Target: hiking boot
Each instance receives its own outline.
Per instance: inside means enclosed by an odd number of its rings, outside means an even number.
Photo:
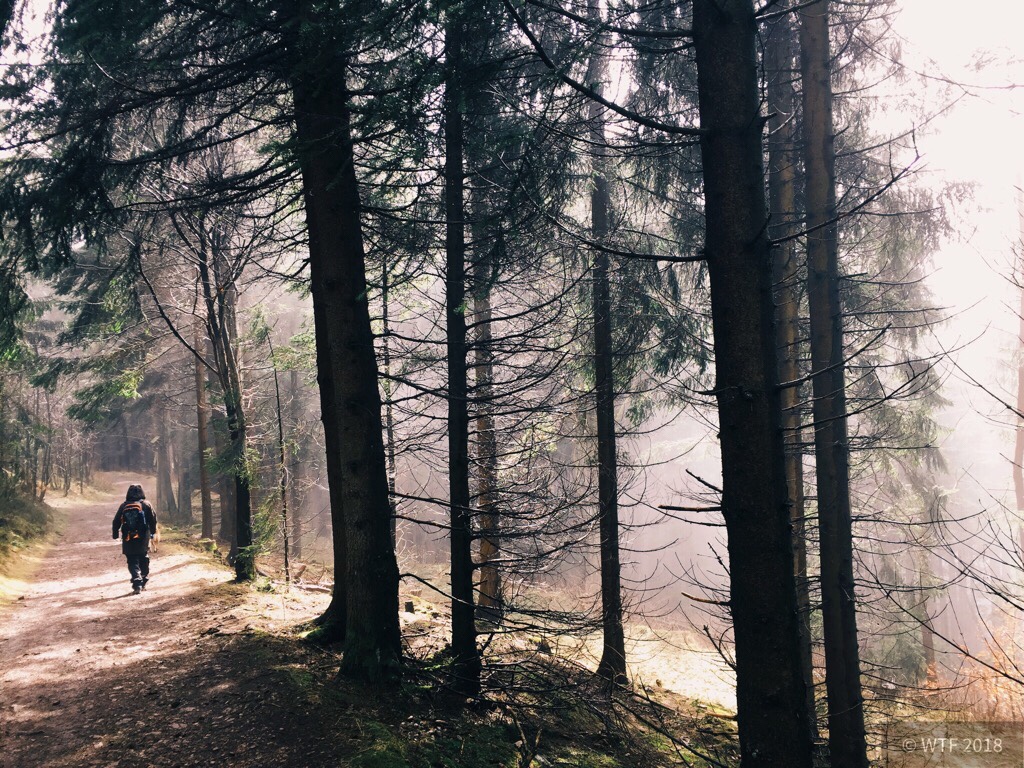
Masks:
[[[141,590],[145,590],[149,579],[148,577],[144,577],[141,582]]]
[[[132,593],[136,595],[140,594],[142,590],[142,582],[141,581],[137,582],[132,582]]]

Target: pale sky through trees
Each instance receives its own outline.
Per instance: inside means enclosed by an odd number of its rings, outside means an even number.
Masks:
[[[923,101],[929,113],[956,102],[919,134],[917,145],[925,173],[934,177],[934,183],[963,182],[973,185],[963,199],[946,209],[956,232],[933,257],[928,282],[938,305],[946,307],[951,320],[935,331],[942,348],[959,350],[952,356],[962,370],[950,367],[942,394],[953,402],[941,420],[949,431],[942,444],[964,501],[977,503],[988,494],[1012,507],[1012,416],[1003,405],[968,381],[973,377],[1007,402],[1015,402],[1018,293],[1008,279],[1019,237],[1016,191],[1024,177],[1024,52],[1019,33],[1024,24],[1024,5],[1006,0],[980,0],[967,6],[947,0],[902,0],[903,9],[893,25],[902,39],[904,65],[927,78],[928,86],[912,81],[913,98]]]
[[[996,272],[1009,263],[1009,252],[1018,235],[1014,188],[1019,182],[1024,154],[1020,144],[1024,129],[1024,69],[1020,32],[1024,22],[1024,5],[1006,0],[979,0],[968,7],[948,0],[902,0],[903,10],[895,22],[895,30],[903,39],[904,64],[910,69],[934,78],[923,95],[931,112],[957,98],[957,103],[928,127],[917,140],[925,170],[941,179],[973,183],[974,189],[957,209],[949,212],[962,242],[950,242],[933,258],[936,269],[929,281],[941,301],[962,310],[982,300],[985,304],[961,317],[963,331],[953,335],[962,339],[992,322],[996,328],[1016,329],[1016,318],[999,302],[985,300],[1008,297],[1007,286]]]

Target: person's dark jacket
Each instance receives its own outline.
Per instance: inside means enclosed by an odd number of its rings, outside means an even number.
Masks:
[[[148,528],[147,535],[131,540],[127,540],[122,537],[122,553],[126,555],[143,555],[148,554],[151,539],[157,532],[157,518],[152,506],[145,500],[145,496],[141,486],[131,485],[128,490],[125,501],[119,506],[112,523],[112,538],[118,538],[121,534],[125,507],[128,503],[137,502],[141,504],[146,520]]]

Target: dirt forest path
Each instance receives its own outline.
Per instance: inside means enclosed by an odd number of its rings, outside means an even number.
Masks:
[[[268,633],[266,629],[286,631],[315,608],[304,595],[260,595],[231,583],[233,573],[206,554],[164,543],[152,558],[151,579],[146,592],[134,597],[119,543],[111,539],[111,520],[128,482],[117,483],[107,500],[69,503],[64,530],[42,558],[26,593],[11,605],[0,608],[0,757],[4,768],[34,768],[38,766],[309,766],[345,764],[324,727],[316,718],[316,702],[301,684],[318,652]]]

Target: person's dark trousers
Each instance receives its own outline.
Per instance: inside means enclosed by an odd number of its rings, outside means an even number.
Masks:
[[[126,554],[128,568],[131,575],[131,580],[133,589],[140,589],[148,579],[150,564],[150,558],[145,554]]]

